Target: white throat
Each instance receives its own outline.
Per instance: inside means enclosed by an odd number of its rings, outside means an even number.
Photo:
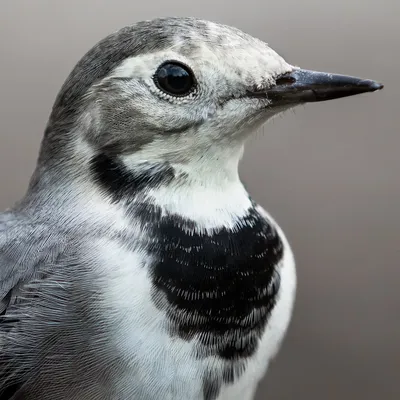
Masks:
[[[232,227],[244,216],[251,205],[251,200],[239,177],[238,165],[243,152],[243,145],[235,150],[231,148],[221,154],[216,152],[213,156],[207,155],[195,157],[188,162],[182,163],[170,162],[177,175],[183,174],[184,179],[177,179],[176,183],[155,188],[151,188],[146,192],[145,197],[150,203],[160,207],[164,213],[171,213],[196,222],[201,229],[209,230],[224,227]],[[130,166],[133,160],[128,157],[124,159],[125,165]]]

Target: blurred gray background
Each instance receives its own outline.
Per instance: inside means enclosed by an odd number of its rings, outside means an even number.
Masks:
[[[308,105],[273,121],[249,143],[241,168],[241,174],[250,192],[278,221],[289,237],[297,259],[299,286],[293,319],[283,347],[260,388],[257,399],[325,399],[400,399],[400,264],[399,228],[400,224],[400,134],[399,130],[400,56],[400,2],[396,0],[229,0],[157,0],[142,2],[131,0],[71,0],[67,1],[35,0],[2,0],[0,11],[0,209],[4,209],[23,195],[35,163],[42,134],[54,99],[62,83],[81,56],[101,38],[125,25],[158,16],[196,16],[235,26],[266,41],[291,63],[306,68],[355,75],[381,81],[386,85],[384,91],[330,102]]]

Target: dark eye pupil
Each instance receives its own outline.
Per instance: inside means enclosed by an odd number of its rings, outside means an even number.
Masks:
[[[194,78],[192,73],[189,68],[185,66],[178,63],[166,63],[159,68],[156,74],[155,78],[156,82],[160,89],[169,94],[177,96],[177,95],[181,96],[189,94],[192,90],[194,86]]]

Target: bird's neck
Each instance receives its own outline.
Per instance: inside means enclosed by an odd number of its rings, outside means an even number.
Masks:
[[[126,157],[115,157],[101,153],[94,153],[83,162],[75,163],[64,171],[47,168],[37,169],[36,176],[24,204],[37,215],[42,212],[47,218],[51,217],[64,222],[72,210],[79,211],[83,218],[87,218],[89,222],[98,219],[117,221],[121,209],[134,209],[145,204],[158,208],[163,215],[170,214],[178,215],[188,220],[196,221],[198,227],[209,229],[234,226],[241,217],[245,215],[253,203],[239,178],[238,166],[241,155],[240,149],[228,157],[223,154],[205,159],[200,156],[185,163],[173,162],[159,162],[155,160],[144,161]],[[68,215],[55,215],[65,211]]]
[[[233,225],[245,214],[252,204],[251,200],[240,179],[238,173],[239,153],[236,159],[204,160],[200,158],[184,164],[171,162],[134,162],[130,159],[115,159],[103,155],[93,158],[91,168],[94,179],[102,190],[116,203],[122,203],[133,209],[142,204],[150,205],[160,210],[163,215],[177,215],[188,220],[196,221],[197,225],[204,228],[228,227]]]
[[[251,199],[240,181],[223,184],[219,187],[211,185],[205,185],[201,182],[196,181],[192,181],[187,185],[177,186],[172,189],[167,187],[162,187],[153,189],[146,193],[145,200],[148,203],[160,208],[164,214],[177,215],[188,220],[195,221],[198,226],[207,229],[212,229],[224,227],[233,227],[240,218],[244,216],[252,205]]]

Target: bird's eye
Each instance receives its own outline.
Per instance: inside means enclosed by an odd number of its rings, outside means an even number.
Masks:
[[[157,70],[154,76],[154,80],[159,89],[170,95],[177,96],[185,96],[190,94],[195,87],[196,83],[193,73],[190,68],[183,64],[175,61],[168,61],[170,62],[163,63]]]

